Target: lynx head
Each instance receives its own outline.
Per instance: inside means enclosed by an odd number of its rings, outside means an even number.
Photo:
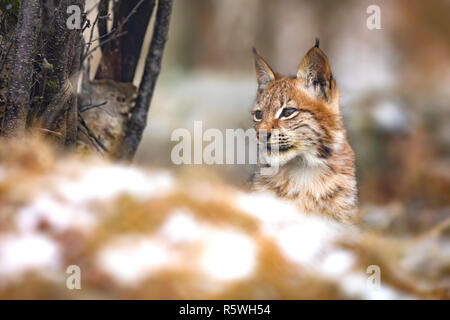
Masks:
[[[270,163],[274,161],[281,165],[285,164],[295,158],[300,157],[308,163],[312,164],[324,160],[332,155],[334,146],[339,141],[343,131],[339,110],[339,94],[326,56],[319,47],[319,42],[317,39],[315,46],[308,51],[298,68],[296,76],[286,77],[274,72],[265,60],[257,54],[256,50],[253,51],[258,85],[258,92],[255,104],[252,110],[252,116],[259,143],[267,146],[266,160]]]

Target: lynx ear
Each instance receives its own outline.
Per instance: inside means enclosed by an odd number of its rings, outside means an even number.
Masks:
[[[258,92],[261,93],[266,87],[268,83],[274,80],[275,80],[275,74],[265,60],[260,56],[258,54],[255,48],[253,48],[253,53],[256,73],[258,85]]]
[[[332,103],[336,95],[336,85],[332,75],[328,59],[324,52],[319,47],[319,39],[316,39],[315,46],[309,50],[303,59],[297,71],[297,79],[301,79],[309,91],[313,93],[316,97],[324,100],[329,103]]]

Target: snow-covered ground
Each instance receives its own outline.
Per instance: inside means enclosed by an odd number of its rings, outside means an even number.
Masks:
[[[392,282],[392,268],[400,267],[398,261],[387,262],[377,258],[372,261],[360,253],[377,245],[376,237],[366,235],[355,227],[342,225],[323,218],[302,214],[292,204],[284,202],[268,194],[251,193],[217,182],[179,177],[168,171],[157,169],[142,169],[93,161],[66,159],[43,162],[24,151],[17,162],[3,162],[0,184],[1,193],[0,208],[0,297],[21,297],[19,287],[30,296],[40,298],[100,297],[175,298],[335,298],[390,299],[414,298],[416,294],[401,284],[407,277]],[[82,289],[73,291],[66,288],[67,268],[72,265],[80,267]],[[372,276],[378,266],[381,271],[379,287]],[[388,250],[400,250],[403,246],[392,242],[393,247]],[[375,258],[381,248],[375,248],[372,253]],[[390,276],[384,279],[384,270],[389,270]]]

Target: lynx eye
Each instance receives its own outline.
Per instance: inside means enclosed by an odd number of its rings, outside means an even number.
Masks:
[[[258,122],[262,120],[263,114],[264,113],[260,110],[257,110],[255,111],[253,116],[254,120]]]
[[[298,114],[297,109],[298,108],[292,107],[287,107],[289,108],[284,108],[281,113],[281,118],[286,119],[290,119],[297,115]]]

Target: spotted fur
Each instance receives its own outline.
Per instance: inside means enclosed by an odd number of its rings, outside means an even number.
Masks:
[[[309,50],[300,65],[296,77],[286,77],[274,72],[267,63],[254,51],[255,66],[258,83],[258,94],[252,111],[255,128],[258,134],[260,146],[267,146],[267,151],[264,155],[267,163],[272,166],[276,164],[280,166],[274,175],[262,175],[258,169],[254,177],[254,185],[256,189],[271,190],[281,197],[294,200],[304,212],[317,213],[342,221],[354,221],[357,216],[357,189],[354,170],[354,153],[346,138],[346,134],[339,108],[339,93],[326,56],[320,48],[317,41],[315,46]]]

